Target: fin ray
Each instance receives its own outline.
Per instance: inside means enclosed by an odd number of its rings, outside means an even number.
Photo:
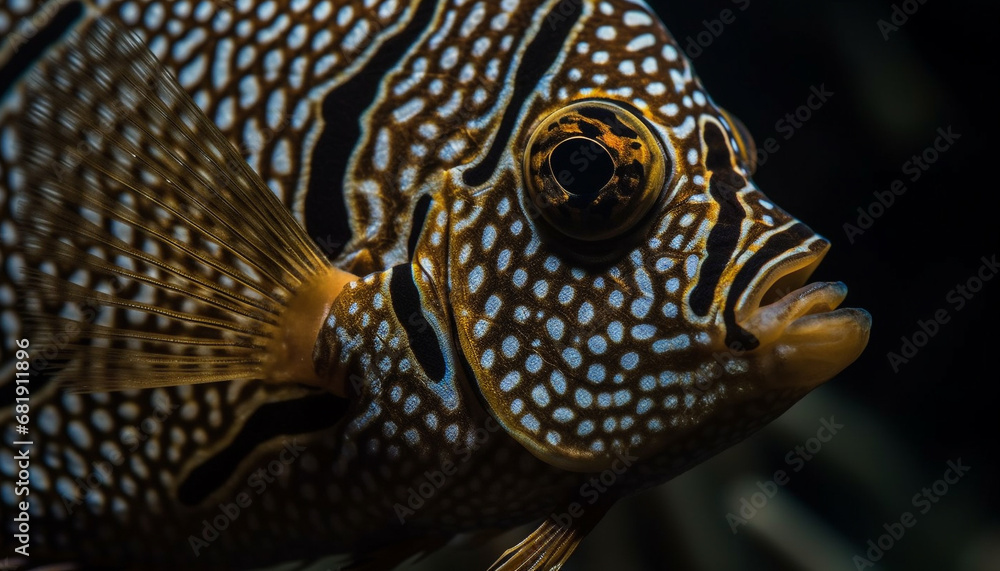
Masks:
[[[329,302],[354,275],[334,269],[267,186],[155,58],[130,32],[104,18],[80,26],[63,45],[53,49],[25,81],[27,110],[20,119],[25,159],[25,189],[15,216],[24,237],[26,268],[23,284],[29,323],[56,343],[67,363],[57,376],[75,390],[118,390],[233,380],[298,381],[323,385],[308,368],[312,348],[302,320],[318,328]]]

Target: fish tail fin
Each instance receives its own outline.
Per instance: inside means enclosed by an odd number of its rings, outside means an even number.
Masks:
[[[342,287],[356,277],[333,267],[261,179],[149,51],[130,32],[105,18],[77,28],[68,40],[50,52],[25,80],[27,110],[20,119],[19,133],[24,156],[24,195],[16,198],[15,216],[25,249],[24,290],[27,320],[42,341],[68,359],[57,378],[76,391],[101,391],[252,379],[325,385],[330,381],[317,379],[312,364],[312,349],[328,308]]]

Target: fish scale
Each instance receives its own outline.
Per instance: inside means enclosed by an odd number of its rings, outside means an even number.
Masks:
[[[5,223],[17,196],[27,196],[46,225],[3,232],[5,368],[23,325],[13,308],[27,300],[30,317],[49,328],[77,323],[87,344],[57,354],[70,360],[60,377],[80,389],[128,389],[76,395],[51,382],[32,385],[32,408],[42,452],[32,466],[34,544],[47,560],[163,567],[247,567],[343,552],[387,567],[463,531],[510,528],[586,502],[588,515],[564,525],[551,518],[495,564],[497,570],[558,566],[618,498],[668,480],[758,429],[853,360],[867,339],[867,313],[834,309],[844,295],[836,284],[798,289],[830,244],[773,204],[752,184],[753,144],[740,123],[713,103],[662,23],[641,2],[527,2],[327,2],[107,2],[88,8],[89,29],[83,67],[41,64],[42,79],[15,88],[0,117]],[[120,18],[179,80],[135,94],[124,125],[98,131],[95,144],[115,165],[67,149],[75,128],[94,130],[120,85],[143,85],[156,70],[141,45],[99,18]],[[604,185],[572,193],[559,179],[554,150],[584,138],[612,165]],[[14,476],[12,410],[6,407],[0,472]],[[74,99],[46,89],[64,75],[93,89]],[[592,503],[585,486],[614,468],[614,486]],[[62,187],[44,161],[67,165],[79,187]],[[817,358],[799,339],[827,339],[832,357]],[[797,317],[829,310],[828,326],[812,329]],[[234,519],[225,513],[243,492],[253,500]],[[14,506],[13,485],[5,480],[0,494],[5,510]],[[205,528],[221,514],[228,524],[214,536]],[[26,16],[3,9],[0,27]],[[93,300],[111,307],[85,318]]]

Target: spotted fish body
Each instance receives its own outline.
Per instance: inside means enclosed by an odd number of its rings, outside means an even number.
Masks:
[[[148,68],[116,66],[114,60],[143,61],[144,47],[113,27],[97,32],[108,53],[87,52],[78,71],[49,63],[41,81],[17,89],[1,118],[4,220],[14,219],[13,198],[25,194],[50,221],[40,229],[4,227],[4,372],[18,337],[17,298],[32,298],[38,312],[84,324],[89,318],[65,311],[70,302],[111,306],[112,316],[81,327],[84,340],[129,339],[108,349],[81,343],[64,377],[117,392],[68,393],[54,382],[30,385],[36,446],[32,467],[33,557],[115,565],[241,567],[347,552],[388,565],[468,530],[502,530],[566,510],[593,476],[609,468],[621,473],[587,516],[565,525],[550,519],[496,564],[500,569],[546,568],[562,562],[616,499],[665,481],[750,434],[854,360],[867,342],[868,316],[859,310],[833,310],[847,293],[841,284],[803,284],[830,244],[766,199],[751,181],[753,144],[736,120],[714,105],[666,29],[643,3],[574,1],[386,2],[101,3],[87,8],[85,20],[119,19],[148,45],[198,107],[166,85],[139,95],[121,139],[95,143],[115,161],[81,158],[90,195],[61,187],[37,157],[60,157],[52,116],[65,103],[75,121],[100,116],[116,85],[143,85]],[[57,246],[58,216],[80,216],[49,207],[39,197],[54,197],[95,210],[112,222],[90,234],[68,229],[73,246]],[[14,507],[12,407],[5,407],[0,460],[4,512]],[[62,76],[89,85],[87,75],[97,78],[79,101],[43,96]],[[268,190],[293,214],[307,234],[255,198]],[[305,374],[282,374],[283,351],[309,364]],[[127,148],[154,156],[134,173]],[[305,355],[293,337],[315,320]],[[217,538],[204,528],[222,514],[228,522]],[[160,272],[154,280],[133,272],[148,265]],[[121,188],[132,177],[153,190]],[[10,27],[29,11],[0,17]],[[224,514],[245,498],[239,517]],[[20,267],[47,269],[23,278]]]

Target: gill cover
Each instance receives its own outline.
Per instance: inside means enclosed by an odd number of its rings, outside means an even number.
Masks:
[[[585,288],[604,273],[585,260],[592,243],[623,244],[646,235],[651,227],[643,222],[672,203],[677,163],[671,142],[663,140],[632,105],[610,100],[586,99],[542,111],[513,144],[514,168],[500,174],[488,197],[474,207],[451,209],[456,217],[497,215],[469,245],[460,231],[453,238],[451,304],[455,312],[459,342],[488,409],[511,436],[542,461],[569,471],[599,471],[609,466],[621,453],[651,452],[660,440],[644,438],[640,445],[624,435],[630,428],[627,414],[613,429],[608,426],[608,407],[634,409],[637,403],[623,392],[637,384],[639,377],[608,374],[608,384],[617,383],[609,392],[597,391],[586,367],[571,364],[591,336],[559,312],[583,313],[593,306],[584,301],[577,312],[570,304],[574,288]],[[602,333],[613,318],[598,307],[590,323]],[[604,356],[617,362],[616,349],[631,354],[627,330],[621,344]],[[576,263],[570,280],[562,273]],[[594,444],[598,436],[608,436],[606,443]],[[592,393],[577,390],[584,385],[595,389]]]

